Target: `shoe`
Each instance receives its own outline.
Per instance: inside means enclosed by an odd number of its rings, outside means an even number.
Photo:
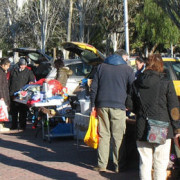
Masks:
[[[96,167],[94,167],[93,170],[100,172],[106,172],[106,168]]]
[[[4,127],[0,129],[0,132],[7,132],[11,130],[8,128],[4,128]]]
[[[10,130],[9,128],[5,128],[4,125],[5,124],[0,123],[0,132],[6,132]]]

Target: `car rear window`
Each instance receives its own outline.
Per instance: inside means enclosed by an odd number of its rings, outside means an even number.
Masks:
[[[90,65],[83,63],[80,63],[76,64],[71,64],[66,66],[69,67],[73,72],[73,76],[85,76],[89,74],[91,70],[92,67]]]

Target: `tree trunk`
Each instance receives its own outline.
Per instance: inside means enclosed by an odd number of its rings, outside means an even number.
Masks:
[[[117,34],[115,33],[113,33],[113,47],[114,53],[117,49]]]
[[[150,52],[150,55],[154,53],[158,45],[158,43],[156,43],[152,48]]]
[[[71,40],[71,30],[72,20],[73,6],[73,0],[70,0],[69,11],[68,25],[67,34],[67,41],[70,42]],[[65,51],[64,56],[65,59],[68,59],[69,57],[69,52],[67,51]]]
[[[83,0],[81,0],[80,3],[79,15],[79,19],[80,23],[79,21],[80,27],[80,31],[79,40],[80,42],[84,42],[84,17],[83,4]]]
[[[111,40],[108,34],[106,42],[106,55],[107,57],[110,53],[110,44]]]
[[[43,4],[43,0],[41,0],[40,2],[40,6],[41,22],[41,49],[43,53],[45,53],[46,43],[47,27],[47,21],[48,5],[48,0],[44,0],[44,2]]]

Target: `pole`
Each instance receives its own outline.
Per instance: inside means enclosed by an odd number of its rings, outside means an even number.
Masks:
[[[129,55],[129,35],[128,20],[128,7],[127,0],[124,0],[124,19],[125,33],[125,38],[126,50]]]
[[[171,57],[174,57],[173,50],[173,44],[171,42]]]

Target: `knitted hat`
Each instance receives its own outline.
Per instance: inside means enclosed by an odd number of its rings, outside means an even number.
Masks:
[[[27,65],[27,63],[26,59],[21,57],[19,60],[19,63],[17,64],[22,65]]]

